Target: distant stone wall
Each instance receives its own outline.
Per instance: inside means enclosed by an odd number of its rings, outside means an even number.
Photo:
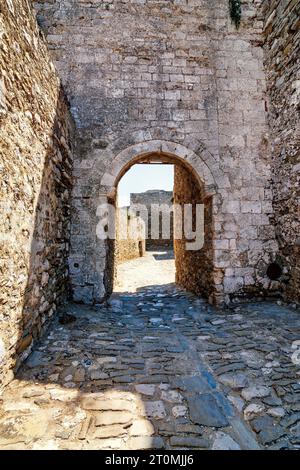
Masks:
[[[273,187],[274,199],[273,199],[275,230],[280,249],[277,260],[283,271],[282,279],[286,285],[285,298],[290,301],[300,301],[300,235],[299,231],[300,223],[299,203],[300,197],[300,73],[300,1],[290,0],[267,0],[265,4],[265,65],[269,98],[269,119],[272,141]]]
[[[147,227],[147,234],[146,247],[147,249],[163,247],[169,249],[173,249],[173,211],[171,210],[173,203],[173,191],[155,190],[149,190],[142,193],[130,193],[130,206],[137,204],[145,206],[147,210],[147,214],[145,224]],[[162,209],[158,215],[159,225],[158,235],[157,238],[152,238],[151,233],[152,226],[151,219],[152,215],[151,206],[154,205],[159,205]],[[169,237],[167,239],[163,234],[163,225],[162,220],[165,215],[166,225],[170,219],[169,225],[170,233]]]
[[[126,236],[128,237],[125,239],[120,239],[120,235],[117,230],[116,242],[115,240],[115,262],[118,264],[122,262],[144,256],[145,252],[146,245],[145,240],[145,226],[144,222],[141,218],[133,216],[130,212],[130,208],[126,208],[122,207],[117,212],[124,211],[127,213]],[[117,221],[119,218],[117,215]],[[134,237],[131,235],[134,234]]]
[[[0,226],[0,275],[1,281],[0,306],[0,387],[13,378],[13,372],[28,355],[35,339],[39,337],[59,304],[66,297],[68,276],[67,261],[69,246],[69,224],[72,157],[69,139],[72,132],[72,122],[69,115],[68,106],[61,91],[60,83],[49,57],[46,46],[36,23],[35,16],[29,8],[30,2],[23,0],[2,0],[1,5],[0,25],[1,33],[0,68],[2,77],[0,83],[0,115],[1,137],[0,145],[1,165],[0,196],[1,211]]]

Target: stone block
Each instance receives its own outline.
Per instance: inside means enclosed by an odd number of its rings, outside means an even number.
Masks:
[[[213,394],[205,393],[207,394],[201,394],[188,397],[189,414],[192,421],[196,424],[207,426],[219,427],[223,427],[228,425],[228,420]]]
[[[241,212],[244,213],[249,213],[260,214],[262,211],[262,207],[261,202],[255,201],[242,201],[241,206]]]
[[[237,292],[242,288],[244,284],[244,280],[243,277],[225,277],[224,280],[224,292],[227,293],[232,293]]]

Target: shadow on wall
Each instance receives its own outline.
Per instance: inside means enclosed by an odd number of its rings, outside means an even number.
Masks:
[[[3,230],[5,241],[1,246],[2,268],[2,279],[1,300],[4,320],[0,327],[0,337],[5,346],[5,358],[0,365],[0,387],[13,379],[13,373],[30,353],[35,340],[41,336],[58,306],[66,298],[68,276],[67,261],[69,246],[69,230],[72,160],[71,143],[73,128],[63,90],[60,87],[57,97],[56,109],[52,110],[39,121],[37,117],[22,120],[23,132],[16,129],[10,115],[5,123],[8,138],[4,145],[4,181],[9,182],[3,197],[12,204],[6,210]],[[13,168],[12,162],[14,153],[19,156]],[[37,105],[33,101],[32,108]]]
[[[56,113],[45,158],[39,193],[35,207],[35,214],[28,269],[28,280],[24,293],[22,319],[19,338],[16,351],[16,368],[30,352],[30,347],[33,341],[41,336],[50,319],[60,304],[66,299],[68,286],[68,257],[70,230],[70,198],[72,186],[72,180],[71,176],[72,166],[71,137],[72,127],[67,104],[63,90],[59,90]]]

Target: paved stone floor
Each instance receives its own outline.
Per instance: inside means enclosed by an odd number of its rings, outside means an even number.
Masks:
[[[164,286],[175,283],[175,263],[173,251],[166,251],[162,249],[155,251],[147,251],[142,259],[140,258],[135,259],[128,262],[121,263],[117,268],[118,275],[115,288],[115,292],[135,292],[142,288],[152,286]]]
[[[292,362],[293,342],[300,339],[300,315],[296,310],[272,303],[256,303],[238,306],[230,310],[217,310],[202,300],[177,288],[171,283],[141,287],[135,286],[135,292],[116,292],[108,304],[93,308],[70,304],[66,310],[77,318],[75,322],[61,325],[57,319],[2,396],[0,404],[0,449],[143,449],[148,448],[187,449],[296,449],[300,447],[300,366]],[[127,265],[127,276],[137,274],[131,261]],[[146,264],[149,269],[153,259],[149,255]]]

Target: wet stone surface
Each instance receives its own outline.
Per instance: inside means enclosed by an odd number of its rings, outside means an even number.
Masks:
[[[171,285],[145,288],[131,294],[115,293],[109,304],[92,308],[71,304],[65,310],[76,317],[76,321],[68,324],[53,323],[51,328],[1,397],[0,410],[0,449],[145,449],[149,448],[182,449],[253,449],[258,448],[283,449],[300,447],[300,367],[292,363],[292,343],[300,337],[300,316],[295,310],[269,303],[243,305],[230,310],[216,310],[204,301]]]

